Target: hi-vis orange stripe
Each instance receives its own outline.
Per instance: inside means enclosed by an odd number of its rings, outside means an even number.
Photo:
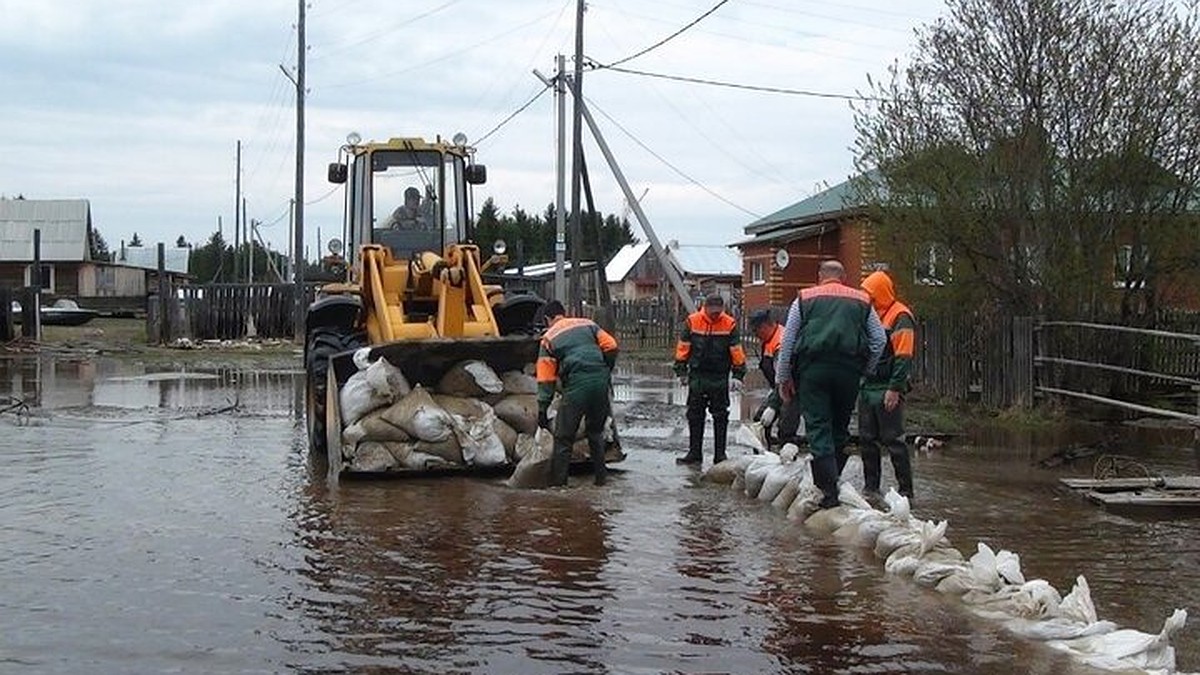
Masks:
[[[557,379],[558,361],[553,355],[553,341],[567,331],[576,328],[590,329],[595,323],[589,319],[574,317],[567,317],[560,320],[546,332],[542,339],[541,343],[545,351],[552,355],[539,357],[536,363],[536,378],[539,383],[554,383]],[[610,352],[618,349],[618,343],[611,334],[597,326],[596,340],[602,352]]]
[[[915,335],[913,329],[905,328],[891,333],[890,341],[894,355],[900,357],[912,357],[915,353]],[[907,313],[911,317],[911,312],[906,306],[899,302],[894,302],[881,319],[881,322],[886,329],[890,329],[898,320],[900,316]]]

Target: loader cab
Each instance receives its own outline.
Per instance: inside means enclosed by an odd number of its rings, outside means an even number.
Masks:
[[[367,243],[388,246],[394,258],[403,260],[425,251],[441,252],[449,245],[469,240],[470,207],[467,185],[480,182],[484,167],[471,165],[469,148],[440,142],[428,143],[420,139],[392,139],[388,142],[345,146],[346,162],[330,165],[330,181],[347,183],[346,234],[353,248]]]

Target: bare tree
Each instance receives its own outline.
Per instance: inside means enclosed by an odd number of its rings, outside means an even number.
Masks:
[[[1200,199],[1200,27],[1196,0],[1182,4],[1159,0],[947,0],[948,15],[917,31],[917,44],[908,67],[893,66],[889,82],[871,84],[872,102],[856,106],[856,162],[873,180],[863,181],[863,192],[873,206],[878,256],[904,271],[925,265],[932,249],[953,262],[934,296],[955,306],[991,306],[1000,311],[1094,317],[1119,306],[1125,313],[1147,313],[1184,271],[1200,265],[1197,211]]]

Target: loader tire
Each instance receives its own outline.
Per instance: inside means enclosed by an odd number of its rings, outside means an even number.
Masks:
[[[331,356],[365,346],[365,339],[361,333],[348,332],[345,328],[315,328],[309,333],[305,349],[306,391],[306,418],[310,453],[325,457],[327,452],[326,427],[327,375]]]

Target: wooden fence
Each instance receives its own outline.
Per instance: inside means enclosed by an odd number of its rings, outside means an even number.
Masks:
[[[1035,378],[1034,363],[1034,320],[1030,317],[940,317],[921,321],[917,331],[917,345],[913,376],[913,381],[938,397],[954,400],[976,400],[990,408],[1030,407],[1034,401]]]
[[[153,341],[169,342],[179,338],[198,340],[237,340],[249,337],[291,339],[295,333],[294,319],[295,287],[291,284],[207,284],[190,286],[179,286],[167,291],[167,301],[163,302],[157,293],[149,297],[147,316],[147,333]],[[316,285],[311,284],[304,287],[306,305],[314,300]]]

